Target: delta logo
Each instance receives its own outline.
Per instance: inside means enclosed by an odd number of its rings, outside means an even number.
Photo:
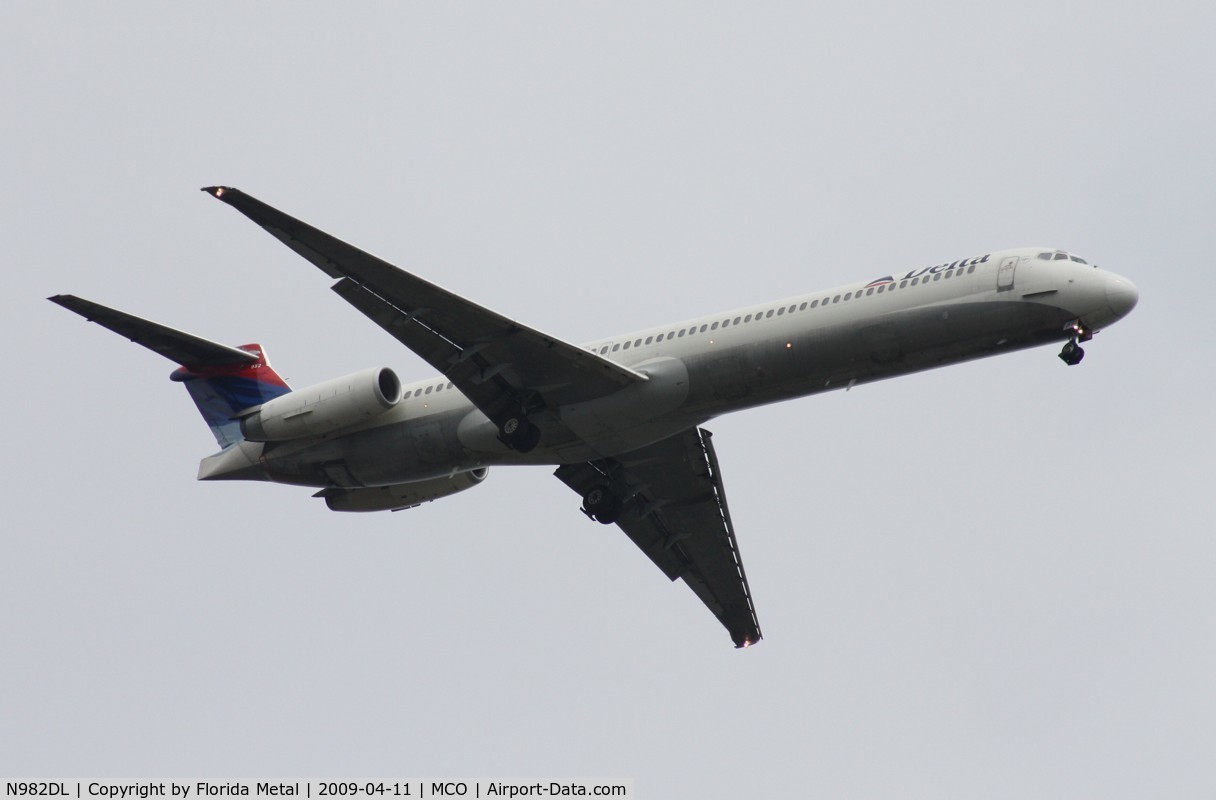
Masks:
[[[969,267],[988,262],[992,254],[986,254],[982,256],[955,261],[929,267],[911,270],[899,280],[908,280],[926,274],[935,274],[957,268]],[[868,283],[864,288],[871,288],[895,283],[895,279],[891,274]]]

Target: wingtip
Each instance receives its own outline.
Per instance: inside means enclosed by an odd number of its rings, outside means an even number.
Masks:
[[[225,193],[233,191],[231,187],[221,186],[211,186],[207,187],[202,187],[201,191],[210,194],[218,199],[222,199]]]

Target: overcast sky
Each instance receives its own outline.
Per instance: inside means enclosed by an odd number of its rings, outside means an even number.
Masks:
[[[634,778],[638,797],[1196,797],[1216,792],[1216,542],[1213,537],[1213,217],[1216,207],[1215,11],[1204,2],[840,3],[803,3],[59,4],[8,1],[0,9],[5,289],[0,294],[8,377],[0,402],[9,429],[0,564],[0,774],[12,778]],[[1049,347],[752,411],[710,422],[765,641],[741,652],[684,584],[670,584],[618,529],[591,524],[548,468],[497,469],[475,490],[400,514],[337,515],[300,487],[195,482],[196,463],[216,446],[166,361],[45,301],[70,292],[228,344],[262,342],[281,375],[301,386],[371,366],[393,366],[406,381],[428,377],[429,367],[331,293],[327,277],[198,187],[229,184],[507,315],[573,342],[1019,245],[1063,247],[1137,282],[1143,299],[1132,316],[1093,339],[1084,364],[1067,369]]]

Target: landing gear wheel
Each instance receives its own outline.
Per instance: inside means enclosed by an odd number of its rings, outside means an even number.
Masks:
[[[523,416],[515,416],[506,420],[500,428],[499,435],[500,440],[517,452],[526,453],[535,448],[540,438],[540,430]]]
[[[592,517],[603,524],[612,524],[619,519],[622,508],[620,501],[606,484],[597,484],[587,491],[583,499],[583,509]]]
[[[1084,349],[1079,346],[1075,340],[1071,340],[1065,344],[1062,350],[1059,354],[1059,358],[1066,364],[1070,366],[1079,364],[1085,355]]]

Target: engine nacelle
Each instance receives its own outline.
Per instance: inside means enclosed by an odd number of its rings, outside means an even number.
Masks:
[[[387,368],[372,368],[357,373],[291,392],[264,403],[257,410],[240,420],[240,428],[246,440],[260,442],[282,441],[328,433],[361,424],[383,413],[397,404],[402,398],[402,383],[392,370]]]
[[[482,482],[488,474],[488,468],[480,468],[448,477],[435,478],[423,481],[372,488],[340,489],[325,489],[315,496],[324,497],[330,510],[348,512],[362,512],[406,509],[465,490]]]

